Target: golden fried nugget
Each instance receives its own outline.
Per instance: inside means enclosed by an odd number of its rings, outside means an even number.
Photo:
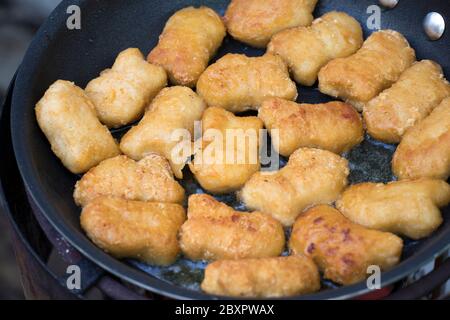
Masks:
[[[414,239],[419,239],[430,235],[443,221],[439,208],[447,205],[450,201],[450,187],[445,181],[428,179],[395,181],[387,184],[377,183],[363,183],[351,186],[345,191],[336,203],[337,208],[349,219],[354,222],[369,228],[396,233]]]
[[[205,276],[201,286],[202,290],[210,294],[237,297],[278,297],[300,295],[314,292],[320,290],[320,278],[318,269],[314,262],[310,258],[303,255],[297,255],[293,256],[254,259],[232,260],[221,260],[209,264],[205,270]]]
[[[450,97],[443,100],[441,104],[433,110],[429,116],[407,131],[393,156],[392,167],[394,173],[398,178],[403,179],[431,178],[447,180],[450,175]]]
[[[282,253],[285,243],[285,237],[282,225],[270,216],[259,212],[239,212],[205,194],[194,194],[189,197],[188,206],[188,219],[183,225],[180,232],[180,244],[183,254],[191,260],[209,260],[232,259],[257,258],[278,256]]]
[[[185,220],[185,210],[180,204],[133,201],[111,197],[98,197],[83,208],[80,219],[82,227],[93,242],[105,251],[118,258],[135,258],[150,264],[159,265],[169,265],[175,261],[180,252],[177,236],[179,229]]]
[[[337,97],[344,99],[352,104],[361,112],[364,105],[383,90],[391,86],[400,77],[401,73],[409,67],[415,60],[415,52],[409,45],[408,41],[398,32],[391,30],[383,30],[374,33],[364,42],[362,48],[354,54],[348,57],[335,59],[331,61],[320,70],[319,75],[319,88],[322,93]]]
[[[167,75],[163,68],[147,63],[139,49],[131,48],[120,53],[111,69],[107,69],[102,72],[99,77],[89,82],[85,90],[87,95],[91,98],[96,108],[97,114],[101,122],[112,128],[123,126],[139,119],[144,112],[145,108],[161,89],[167,85]]]
[[[259,172],[253,175],[240,192],[239,196],[249,209],[261,211],[271,215],[278,220],[285,226],[291,226],[299,214],[307,208],[317,204],[328,204],[336,200],[347,184],[347,178],[349,171],[347,160],[335,154],[325,150],[306,148],[300,148],[291,155],[287,165],[280,170],[272,173]]]
[[[149,154],[144,158],[137,162],[123,155],[108,159],[102,162],[97,166],[88,171],[75,185],[74,198],[77,205],[84,206],[99,196],[111,196],[124,198],[130,200],[150,201],[174,203],[182,203],[184,199],[184,190],[174,179],[168,161],[158,154]]]
[[[124,135],[120,143],[120,148],[123,153],[136,160],[143,158],[147,154],[153,152],[159,153],[169,160],[171,166],[175,176],[180,179],[183,177],[182,170],[185,165],[185,160],[181,161],[175,158],[174,148],[182,142],[172,135],[178,131],[183,129],[188,130],[192,138],[194,127],[194,122],[201,119],[202,114],[206,106],[203,100],[197,96],[197,94],[187,87],[176,86],[163,89],[155,98],[141,121]]]
[[[116,142],[106,127],[101,124],[97,117],[94,105],[86,95],[83,90],[75,85],[71,82],[62,80],[58,80],[50,86],[41,99],[36,105],[35,110],[38,123],[51,145],[52,150],[61,161],[67,169],[76,174],[83,173],[87,171],[105,159],[119,155],[120,151]]]
[[[415,63],[402,74],[398,81],[375,98],[368,102],[364,109],[364,118],[367,128],[369,134],[376,139],[389,143],[399,143],[401,138],[408,128],[412,127],[419,121],[423,119],[446,97],[450,95],[450,85],[445,79],[443,75],[442,68],[435,62],[428,60],[423,60]]]
[[[297,89],[295,83],[290,79],[287,67],[280,57],[271,54],[267,54],[261,57],[250,57],[240,54],[227,54],[215,63],[209,66],[201,76],[197,85],[197,91],[199,95],[205,99],[206,103],[210,106],[222,107],[232,112],[241,112],[250,109],[258,109],[265,98],[272,97],[278,97],[294,101],[297,97]]]
[[[266,46],[273,35],[282,30],[298,26],[306,26],[310,25],[313,19],[312,13],[318,0],[267,0],[263,1],[259,0],[232,0],[227,9],[224,19],[228,32],[236,39],[250,45],[261,48]]]
[[[378,266],[383,271],[388,270],[399,262],[403,246],[402,239],[393,234],[365,228],[348,220],[337,210],[327,205],[319,205],[302,214],[295,222],[289,243],[289,247],[294,254],[302,253],[311,257],[323,273],[325,278],[340,284],[347,285],[353,284],[363,280],[368,276],[368,267],[372,265]]]
[[[269,98],[263,102],[262,106],[259,110],[258,117],[263,121],[265,126],[269,131],[278,130],[279,139],[273,139],[272,142],[276,151],[284,156],[288,156],[300,147],[307,147],[318,148],[328,150],[339,154],[349,150],[363,140],[364,136],[364,132],[360,115],[351,105],[341,102],[336,101],[323,104],[299,104],[278,98]]]
[[[320,68],[333,59],[338,58],[346,57],[356,52],[361,46],[363,42],[363,36],[362,29],[358,21],[345,13],[335,11],[326,14],[314,21],[311,27],[300,27],[288,29],[277,33],[271,40],[268,46],[268,52],[274,53],[280,55],[288,65],[296,81],[302,85],[311,86],[316,82]]]
[[[194,87],[199,77],[206,68],[210,60],[220,46],[226,34],[226,30],[221,18],[217,15],[215,11],[207,7],[193,8],[195,7],[189,7],[178,11],[168,20],[160,37],[158,45],[150,52],[147,58],[149,62],[164,67],[169,76],[170,80],[173,84]]]
[[[212,193],[228,193],[240,189],[251,176],[260,169],[259,154],[259,133],[263,126],[262,121],[256,117],[238,117],[222,108],[210,107],[204,113],[202,119],[202,129],[203,133],[202,148],[196,155],[193,162],[189,163],[190,169],[202,187]],[[215,136],[220,133],[220,137]],[[216,153],[216,149],[221,152]]]

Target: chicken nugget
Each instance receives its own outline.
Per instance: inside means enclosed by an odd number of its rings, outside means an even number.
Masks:
[[[214,10],[203,6],[199,8],[189,7],[179,10],[168,20],[162,33],[159,38],[158,44],[148,55],[147,60],[151,63],[162,66],[167,71],[171,83],[191,87],[195,87],[198,79],[208,65],[209,60],[213,57],[217,50],[220,46],[226,34],[226,29],[221,19]]]
[[[291,226],[299,214],[307,208],[317,204],[326,204],[334,202],[346,186],[349,169],[347,160],[329,151],[309,148],[300,148],[291,155],[287,165],[280,170],[272,173],[259,172],[253,175],[240,192],[239,196],[249,209],[261,211],[271,215],[278,220],[285,226]]]
[[[139,119],[144,112],[145,108],[161,89],[167,85],[167,75],[163,68],[158,66],[147,63],[139,49],[131,48],[120,53],[111,69],[107,69],[102,72],[99,77],[90,81],[85,89],[86,93],[92,100],[96,108],[97,114],[101,122],[111,128],[123,126]]]
[[[107,128],[101,124],[97,117],[94,105],[82,89],[78,87],[71,82],[62,80],[58,80],[50,86],[41,99],[36,105],[35,110],[38,124],[50,143],[52,150],[61,161],[65,167],[75,174],[84,173],[104,160],[119,155],[120,151],[116,142]]]
[[[123,155],[108,159],[102,162],[97,166],[88,171],[75,185],[74,198],[77,205],[84,206],[99,196],[111,196],[124,198],[130,200],[150,201],[174,203],[182,203],[184,199],[184,190],[174,178],[167,160],[157,154],[149,154],[144,158],[137,162]]]
[[[290,79],[287,67],[281,57],[270,54],[267,54],[261,57],[248,57],[242,54],[227,54],[215,63],[209,66],[201,76],[197,85],[197,91],[199,95],[205,99],[206,103],[210,106],[220,107],[235,113],[251,109],[257,110],[262,103],[264,99],[271,97],[278,97],[294,101],[297,97],[297,89],[295,83]]]
[[[188,219],[183,225],[180,232],[180,244],[183,254],[191,260],[210,260],[256,258],[279,256],[282,252],[285,244],[285,237],[282,225],[270,216],[259,212],[239,212],[205,194],[194,194],[189,197],[188,206]]]
[[[180,252],[177,236],[179,229],[185,220],[185,210],[180,204],[152,202],[131,201],[125,199],[110,197],[98,197],[83,208],[80,219],[82,227],[92,241],[103,250],[118,258],[134,258],[153,265],[169,265],[175,261]]]
[[[263,1],[259,0],[232,0],[227,9],[224,19],[227,29],[233,38],[255,47],[264,48],[268,43],[273,35],[282,30],[298,26],[306,26],[310,25],[313,19],[312,13],[318,0],[267,0]]]
[[[364,42],[362,48],[352,55],[348,57],[334,59],[324,66],[320,71],[318,76],[319,80],[319,90],[323,93],[334,97],[338,97],[344,99],[356,107],[359,111],[363,111],[363,106],[383,90],[389,87],[398,80],[402,72],[408,68],[415,60],[415,52],[409,45],[408,41],[398,32],[391,30],[383,30],[374,33]]]
[[[338,58],[346,57],[356,52],[361,46],[363,42],[363,36],[362,29],[357,20],[343,12],[338,12],[334,11],[326,14],[315,20],[310,27],[298,27],[285,30],[278,33],[272,38],[268,46],[268,52],[274,53],[280,55],[288,65],[290,70],[293,75],[295,80],[302,85],[311,86],[316,82],[320,68],[333,59]]]
[[[431,178],[447,180],[450,175],[450,98],[446,98],[432,112],[429,116],[407,131],[393,156],[392,167],[394,173],[398,178],[403,179]]]
[[[184,168],[186,159],[178,160],[174,149],[182,142],[183,137],[174,137],[173,135],[180,130],[187,130],[192,139],[194,128],[194,122],[200,120],[206,106],[204,102],[197,94],[187,87],[176,86],[163,89],[155,98],[141,121],[124,135],[120,143],[120,148],[123,153],[136,160],[142,159],[147,154],[153,152],[159,153],[169,160],[171,166],[175,176],[180,179],[183,177],[182,170]]]
[[[403,73],[398,81],[379,95],[367,103],[363,113],[368,133],[376,139],[389,143],[399,143],[406,130],[414,125],[419,121],[425,118],[444,98],[450,95],[450,85],[443,76],[442,69],[437,63],[429,60],[423,60],[415,63]]]
[[[258,117],[263,121],[266,128],[270,131],[277,130],[278,134],[278,139],[273,139],[272,142],[276,151],[284,156],[289,156],[300,147],[307,147],[318,148],[328,150],[338,154],[349,150],[362,141],[364,137],[364,132],[361,118],[359,114],[351,105],[341,102],[336,101],[322,104],[299,104],[278,98],[269,98],[263,102],[262,106],[259,110]]]
[[[202,119],[202,128],[203,134],[202,149],[197,152],[193,162],[189,163],[190,169],[202,187],[212,193],[228,193],[240,189],[251,176],[260,169],[259,154],[259,135],[260,131],[263,127],[262,121],[256,117],[238,117],[222,108],[210,107],[204,113]],[[216,136],[219,132],[221,136]]]
[[[356,283],[363,280],[370,275],[368,271],[368,266],[377,266],[383,271],[390,269],[400,261],[403,245],[402,239],[391,233],[368,229],[352,222],[344,217],[339,211],[328,205],[320,205],[310,209],[301,215],[294,224],[289,244],[290,250],[295,254],[305,254],[313,259],[326,279],[329,279],[339,284],[348,285]]]
[[[296,256],[235,260],[221,260],[209,264],[205,270],[205,276],[201,286],[202,290],[210,294],[237,297],[278,297],[300,295],[314,292],[320,290],[320,278],[318,269],[312,259],[303,255],[294,255]]]
[[[418,239],[426,237],[439,227],[443,220],[439,208],[445,206],[450,203],[450,187],[445,181],[429,179],[420,179],[416,180],[404,180],[391,182],[387,184],[377,183],[363,183],[350,186],[336,203],[337,208],[349,219],[354,222],[369,228],[390,232],[414,239]]]

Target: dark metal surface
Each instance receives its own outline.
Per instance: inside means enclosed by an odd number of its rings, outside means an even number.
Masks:
[[[11,121],[14,148],[22,177],[34,203],[58,232],[62,235],[84,255],[103,268],[120,278],[157,293],[176,298],[217,298],[205,294],[189,284],[183,285],[185,277],[181,276],[182,281],[176,284],[176,278],[161,277],[161,272],[144,265],[116,260],[96,247],[86,238],[79,225],[79,209],[75,205],[72,198],[73,187],[78,177],[69,173],[52,153],[47,141],[37,125],[33,107],[51,83],[58,79],[74,80],[78,85],[83,86],[105,68],[110,66],[118,52],[128,47],[136,46],[146,53],[153,47],[168,17],[175,11],[188,5],[207,4],[223,14],[228,1],[152,1],[140,0],[128,1],[110,0],[106,1],[64,1],[50,17],[37,34],[21,66],[14,91]],[[382,14],[382,28],[392,28],[402,32],[416,49],[418,58],[434,59],[441,64],[448,75],[450,70],[449,59],[449,37],[447,33],[439,42],[429,42],[423,32],[421,22],[424,16],[430,9],[449,15],[449,8],[445,1],[421,1],[413,6],[402,0],[394,10],[386,11]],[[450,245],[450,211],[447,207],[444,211],[445,223],[430,237],[418,242],[408,242],[403,255],[403,260],[396,268],[382,275],[382,286],[390,284],[404,277],[435,257]],[[353,182],[366,180],[377,181],[387,181],[391,175],[387,166],[394,147],[367,139],[362,145],[347,155],[352,164],[351,178]],[[331,10],[343,10],[357,18],[365,28],[367,18],[366,9],[373,1],[345,1],[321,0],[315,13],[315,17]],[[296,298],[304,299],[347,298],[356,296],[368,291],[364,282],[350,286],[342,287]],[[82,14],[82,30],[68,30],[66,26],[66,9],[69,4],[79,4]],[[249,55],[262,55],[262,51],[247,47],[227,37],[217,57],[229,52],[243,52]],[[318,102],[330,100],[315,89],[300,87],[300,102]],[[190,270],[202,270],[186,263],[186,275],[191,275]],[[232,194],[226,201],[235,201]],[[196,189],[194,183],[188,189]],[[365,29],[366,36],[371,31]]]

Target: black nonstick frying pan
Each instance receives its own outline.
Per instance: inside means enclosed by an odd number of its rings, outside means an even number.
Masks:
[[[82,253],[103,268],[120,278],[157,293],[176,298],[217,298],[203,293],[199,288],[204,264],[191,262],[182,259],[171,267],[156,268],[133,261],[115,259],[92,244],[80,228],[79,221],[80,210],[75,204],[72,197],[74,185],[79,177],[67,171],[53,153],[35,118],[34,107],[50,84],[59,79],[70,80],[83,87],[102,70],[110,66],[119,52],[129,47],[138,47],[146,54],[154,47],[167,19],[177,10],[190,5],[207,5],[223,15],[229,1],[209,0],[107,0],[72,0],[62,2],[41,28],[32,43],[18,72],[13,94],[11,124],[14,149],[23,180],[33,201],[57,230],[63,235]],[[439,0],[424,0],[420,1],[400,0],[397,6],[390,10],[381,9],[381,29],[392,28],[404,34],[416,51],[418,59],[432,59],[441,64],[446,74],[450,78],[450,36],[448,31],[439,41],[429,41],[422,28],[422,22],[427,12],[436,11],[450,19],[450,2]],[[405,247],[401,263],[393,269],[382,274],[382,286],[389,285],[406,276],[450,247],[450,207],[443,210],[445,223],[428,238],[415,242],[405,239]],[[351,165],[351,183],[366,181],[386,182],[393,179],[389,164],[396,146],[382,144],[367,137],[363,143],[346,155]],[[317,17],[331,10],[343,10],[360,21],[367,37],[372,31],[367,28],[367,7],[378,2],[374,0],[320,0],[313,16]],[[323,280],[323,290],[317,293],[293,298],[314,299],[350,298],[368,291],[364,282],[342,288]],[[244,53],[251,56],[262,55],[264,51],[251,48],[227,37],[216,58],[230,52]],[[332,100],[314,88],[299,87],[299,101],[313,103]],[[66,25],[69,15],[66,10],[72,4],[81,8],[81,29],[69,30]],[[190,175],[182,182],[188,194],[202,191]],[[231,194],[218,198],[238,209],[244,209]],[[122,129],[113,134],[120,135],[127,129]]]

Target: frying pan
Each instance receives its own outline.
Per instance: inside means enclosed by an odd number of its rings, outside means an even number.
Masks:
[[[73,0],[62,2],[39,30],[28,51],[18,72],[13,92],[11,119],[12,140],[21,176],[33,202],[59,232],[84,255],[109,272],[126,281],[153,292],[174,298],[197,299],[221,298],[202,293],[198,286],[202,276],[204,264],[190,262],[181,258],[174,266],[163,268],[152,267],[132,260],[117,260],[93,245],[80,228],[79,219],[80,210],[74,203],[72,196],[74,185],[79,177],[66,170],[52,152],[48,143],[36,122],[34,107],[51,83],[58,79],[70,80],[83,87],[102,70],[110,66],[119,52],[129,47],[137,47],[147,54],[155,45],[167,19],[177,10],[190,5],[207,5],[223,15],[229,1],[202,0],[134,0],[130,1],[120,0]],[[450,17],[450,8],[447,1],[434,0],[420,1],[400,1],[395,9],[383,10],[381,17],[381,29],[392,28],[404,34],[416,51],[418,59],[432,59],[441,64],[446,74],[450,77],[450,37],[447,31],[439,41],[429,41],[422,29],[423,18],[430,11],[438,11],[445,17]],[[420,241],[406,240],[401,263],[391,270],[382,274],[381,281],[382,288],[410,274],[422,265],[439,255],[450,246],[450,207],[442,210],[445,222],[431,236]],[[383,144],[367,137],[362,144],[344,156],[349,159],[351,171],[350,178],[351,183],[364,181],[385,182],[393,179],[389,164],[396,146]],[[345,1],[341,0],[320,0],[314,14],[315,18],[332,10],[342,10],[359,20],[367,37],[372,31],[367,28],[367,6],[374,4],[374,0]],[[330,299],[355,297],[368,291],[365,282],[341,287],[327,281],[322,281],[323,290],[317,293],[292,298],[299,299]],[[251,48],[227,37],[215,59],[229,52],[245,53],[250,56],[262,55],[264,51]],[[299,101],[310,103],[330,101],[330,97],[323,95],[315,88],[299,87]],[[76,4],[81,8],[81,30],[69,30],[66,25],[68,6]],[[202,191],[186,170],[187,178],[182,182],[188,194]],[[218,198],[239,210],[245,209],[236,199],[232,193]],[[118,137],[128,128],[112,132]]]

